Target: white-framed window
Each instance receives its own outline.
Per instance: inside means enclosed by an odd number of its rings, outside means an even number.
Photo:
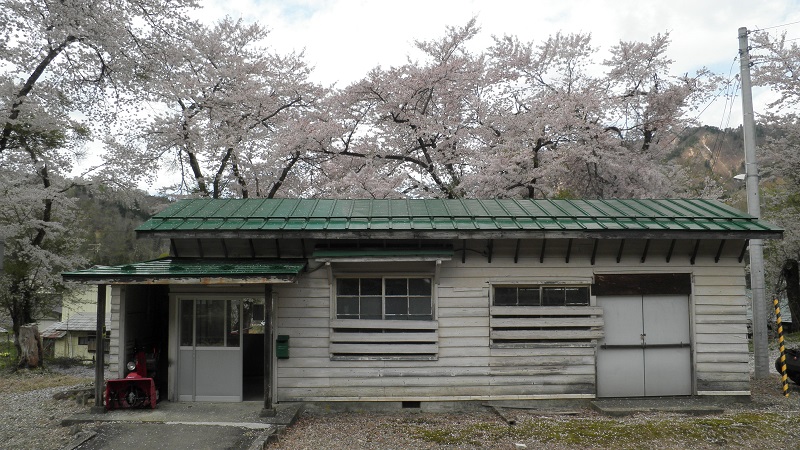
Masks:
[[[335,319],[390,320],[434,320],[434,313],[432,279],[428,277],[371,277],[340,277],[336,279],[335,303]]]
[[[552,285],[542,284],[534,284],[530,285],[493,285],[493,306],[588,306],[590,302],[590,293],[589,286]]]

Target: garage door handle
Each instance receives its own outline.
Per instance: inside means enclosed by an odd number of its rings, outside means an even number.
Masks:
[[[657,344],[646,344],[645,347],[650,348],[682,348],[691,347],[690,343],[686,343],[680,342],[682,343]]]

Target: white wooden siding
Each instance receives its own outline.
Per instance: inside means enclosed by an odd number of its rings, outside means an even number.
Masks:
[[[536,340],[543,337],[552,342],[525,344],[512,349],[494,345],[488,293],[492,284],[561,281],[590,284],[594,273],[693,273],[693,291],[691,296],[695,393],[749,392],[748,354],[745,317],[744,268],[738,260],[741,243],[727,243],[718,262],[714,262],[719,242],[703,243],[693,266],[690,261],[695,241],[677,241],[669,263],[665,257],[671,242],[652,241],[643,264],[644,241],[626,241],[621,261],[617,262],[618,242],[600,242],[594,265],[589,262],[593,246],[590,241],[574,241],[567,264],[567,240],[548,242],[544,262],[540,262],[541,241],[521,242],[518,262],[514,263],[515,241],[495,241],[491,264],[487,259],[485,242],[470,242],[465,264],[458,249],[451,260],[442,262],[436,289],[436,342],[437,360],[331,360],[331,350],[353,349],[356,338],[332,332],[332,297],[326,270],[318,270],[303,274],[297,284],[275,286],[278,319],[276,334],[290,335],[290,358],[277,361],[277,401],[335,401],[515,399],[593,397],[595,393],[595,340],[602,331],[602,316],[581,317],[579,325],[591,328],[580,342],[548,334],[549,320],[530,319],[544,330],[525,336]],[[378,273],[391,273],[392,264],[387,262],[385,272],[375,262],[370,268]],[[563,327],[572,319],[561,318]],[[592,306],[584,309],[589,312],[598,309]]]

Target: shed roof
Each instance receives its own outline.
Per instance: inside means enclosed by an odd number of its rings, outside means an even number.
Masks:
[[[305,267],[305,262],[286,260],[281,261],[258,259],[206,259],[184,258],[163,258],[154,260],[115,266],[95,266],[87,269],[62,273],[62,277],[67,280],[85,283],[110,284],[214,284],[237,283],[271,283],[292,282]]]
[[[63,337],[66,331],[96,331],[97,316],[95,312],[76,312],[65,321],[57,322],[49,326],[41,333],[44,338],[58,338]],[[105,327],[110,328],[111,324],[110,315],[105,315]]]
[[[532,200],[498,199],[487,200],[469,199],[347,200],[324,199],[195,199],[178,201],[137,228],[140,235],[152,234],[167,237],[235,237],[388,238],[472,238],[576,237],[615,238],[645,237],[651,238],[781,238],[782,230],[717,201],[701,199]]]

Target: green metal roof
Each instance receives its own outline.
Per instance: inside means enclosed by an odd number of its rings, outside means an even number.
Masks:
[[[292,282],[304,268],[306,262],[277,262],[273,260],[247,259],[217,259],[164,258],[155,260],[115,266],[96,266],[87,269],[61,273],[64,280],[88,283],[112,284],[116,283],[135,284],[160,284],[165,283],[178,284],[182,282],[193,284],[243,283]]]
[[[532,200],[499,199],[487,200],[470,199],[348,200],[320,199],[196,199],[178,201],[137,228],[138,233],[177,237],[200,236],[297,237],[453,237],[477,236],[490,233],[498,237],[524,237],[539,234],[547,235],[603,237],[645,235],[655,237],[719,234],[749,238],[780,238],[782,230],[717,201],[696,199]]]

